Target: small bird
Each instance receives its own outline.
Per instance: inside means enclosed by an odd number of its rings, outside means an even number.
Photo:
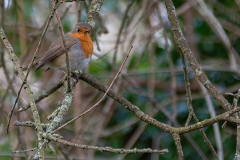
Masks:
[[[91,38],[89,34],[92,28],[89,24],[82,22],[76,24],[74,28],[71,32],[64,34],[64,38],[66,43],[66,47],[68,48],[68,53],[69,67],[70,71],[74,72],[75,71],[79,71],[81,72],[84,67],[89,63],[93,52],[93,44]],[[62,37],[60,35],[52,44],[39,63],[36,69],[34,70],[36,71],[46,64],[48,65],[48,69],[46,71],[51,68],[63,70],[66,74],[67,69],[66,62],[66,58],[65,49],[63,43]]]

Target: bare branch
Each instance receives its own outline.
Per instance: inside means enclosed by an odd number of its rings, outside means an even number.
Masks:
[[[42,138],[39,134],[43,132],[43,128],[42,130],[40,119],[37,108],[36,107],[35,101],[34,101],[32,92],[28,84],[26,83],[23,84],[25,90],[26,90],[29,100],[31,107],[34,120],[36,125],[38,136],[38,146],[41,146],[43,142]],[[13,50],[13,49],[8,40],[1,26],[0,27],[0,36],[3,41],[4,44],[7,49],[12,60],[17,70],[22,81],[24,81],[25,77],[24,72],[23,74],[22,68],[16,55]],[[44,149],[41,147],[38,148],[39,159],[43,159],[44,157]]]
[[[174,4],[173,6],[172,0],[164,0],[165,2],[166,7],[168,15],[169,22],[174,36],[174,39],[180,51],[187,59],[188,60],[191,67],[199,81],[201,82],[208,91],[219,103],[225,110],[228,110],[230,107],[231,106],[227,100],[217,91],[215,87],[209,80],[205,74],[202,69],[199,65],[191,51],[188,46],[183,35],[176,16],[175,9]]]
[[[145,149],[115,149],[111,147],[102,147],[94,146],[82,145],[75,143],[60,139],[48,134],[43,134],[43,137],[49,139],[49,140],[57,142],[68,146],[73,146],[78,148],[87,149],[95,150],[103,152],[111,152],[120,154],[127,153],[150,153],[163,154],[168,153],[168,151],[167,149],[159,150]]]
[[[124,65],[126,61],[129,56],[130,53],[133,46],[131,46],[128,53],[127,54],[119,69],[119,70],[114,78],[106,91],[101,99],[95,104],[86,111],[81,114],[73,119],[69,121],[60,127],[56,130],[53,131],[52,133],[53,133],[69,124],[70,123],[74,121],[84,115],[89,112],[94,108],[100,104],[103,100],[114,83],[117,78],[121,72]]]

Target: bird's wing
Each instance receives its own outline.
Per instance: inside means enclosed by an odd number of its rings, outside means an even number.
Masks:
[[[47,63],[64,53],[65,53],[64,45],[63,44],[62,37],[60,37],[55,41],[53,43],[43,57],[39,63],[35,71],[36,71]],[[75,44],[78,43],[78,39],[70,36],[71,35],[65,34],[64,37],[66,43],[66,47],[69,48]]]

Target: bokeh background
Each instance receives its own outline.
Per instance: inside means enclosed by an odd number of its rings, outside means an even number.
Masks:
[[[184,126],[188,115],[188,111],[181,58],[172,35],[163,1],[155,0],[105,0],[102,6],[99,17],[91,34],[94,44],[94,54],[90,63],[84,70],[104,84],[109,85],[132,44],[133,48],[122,72],[112,89],[138,107],[147,114],[164,123],[174,126]],[[163,155],[151,154],[118,154],[68,147],[55,143],[50,143],[49,147],[46,152],[46,159],[55,159],[59,158],[99,160],[113,159],[138,160],[177,159],[177,151],[171,135],[141,121],[121,105],[107,96],[101,104],[92,111],[58,132],[67,140],[81,144],[104,146],[110,146],[116,148],[139,148],[168,149],[169,153]],[[236,54],[234,58],[237,64],[240,62],[238,56],[240,49],[239,41],[240,31],[240,24],[239,9],[236,1],[216,0],[210,0],[205,2],[208,9],[218,21],[222,29],[226,34],[231,46],[227,48],[225,43],[221,39],[213,23],[209,23],[211,17],[204,17],[205,12],[199,5],[193,4],[186,0],[173,0],[182,30],[190,48],[203,69],[210,80],[222,94],[229,92],[236,93],[240,86],[239,77],[230,59],[229,49],[234,50]],[[34,154],[35,151],[17,154],[11,154],[15,150],[22,150],[36,147],[36,141],[37,137],[34,128],[14,127],[13,122],[17,120],[21,121],[32,120],[32,111],[17,112],[18,108],[27,105],[28,101],[25,91],[21,92],[20,99],[14,112],[10,127],[9,134],[5,134],[8,115],[16,99],[16,95],[22,82],[15,73],[13,64],[1,42],[0,53],[0,142],[0,156],[1,160],[16,159],[24,159]],[[49,0],[0,0],[1,8],[1,24],[23,67],[25,67],[30,63],[32,56],[35,51],[52,7]],[[204,130],[217,152],[221,152],[223,159],[234,159],[236,144],[236,125],[230,123],[222,130],[220,121],[215,128],[211,125],[204,128]],[[80,81],[74,90],[74,100],[64,121],[70,120],[89,108],[99,100],[103,94],[83,81]],[[213,111],[209,111],[209,106],[206,101],[206,96],[193,73],[189,67],[189,73],[193,102],[193,107],[199,120],[210,118],[212,113],[219,114],[224,112],[223,108],[210,96]],[[65,33],[69,32],[78,21],[85,21],[90,4],[89,0],[78,2],[61,3],[58,9]],[[181,136],[181,141],[185,159],[215,159],[204,141],[199,131],[195,131]],[[34,72],[34,66],[28,78],[28,83],[36,97],[40,95],[58,83],[64,75],[61,71],[51,70],[44,73],[44,69]],[[62,88],[37,104],[42,122],[47,122],[46,117],[59,106],[63,97],[63,89]],[[51,44],[60,35],[55,15],[51,22],[37,56],[39,60]],[[11,79],[10,86],[6,76]],[[232,97],[226,96],[231,103]]]

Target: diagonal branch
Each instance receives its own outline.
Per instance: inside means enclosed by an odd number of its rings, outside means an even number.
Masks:
[[[229,102],[219,93],[215,87],[209,80],[196,60],[190,49],[187,44],[184,37],[178,21],[176,15],[175,8],[173,4],[172,0],[164,0],[165,2],[166,7],[169,21],[175,41],[180,51],[186,58],[189,62],[189,63],[197,78],[204,86],[208,91],[218,102],[225,110],[229,110],[230,106],[231,106]]]
[[[128,58],[133,46],[131,46],[126,56],[119,69],[119,70],[114,78],[106,91],[102,97],[96,104],[91,107],[86,111],[81,114],[73,119],[69,121],[54,131],[52,132],[54,132],[62,128],[72,122],[79,118],[85,114],[89,112],[94,108],[97,106],[103,101],[107,94],[110,89],[121,72],[124,65],[127,59]]]
[[[184,125],[187,126],[191,120],[192,118],[196,124],[197,123],[199,122],[199,121],[196,115],[192,106],[192,97],[191,93],[190,84],[188,76],[188,69],[187,67],[185,58],[183,54],[181,53],[180,53],[182,60],[184,73],[184,77],[186,92],[187,100],[187,104],[189,112],[189,113],[186,124]],[[202,136],[204,140],[208,146],[212,153],[216,158],[216,159],[220,159],[219,158],[215,150],[210,141],[207,137],[207,136],[202,128],[200,129],[199,129]]]
[[[221,114],[215,117],[210,119],[206,119],[195,124],[184,127],[180,127],[178,128],[170,126],[160,122],[141,111],[138,107],[134,105],[126,99],[123,97],[119,95],[112,90],[110,89],[107,94],[108,96],[112,98],[116,101],[121,104],[127,109],[130,111],[137,117],[143,121],[158,128],[163,130],[164,131],[169,133],[176,132],[180,134],[186,133],[195,130],[199,129],[217,122],[221,120],[231,121],[232,122],[240,124],[240,120],[236,120],[236,119],[231,117],[231,115],[239,111],[240,109],[240,108],[236,108],[234,109]],[[104,92],[105,93],[108,87],[102,84],[97,80],[93,77],[83,72],[83,73],[79,75],[79,79],[80,79],[91,85],[100,91]]]

